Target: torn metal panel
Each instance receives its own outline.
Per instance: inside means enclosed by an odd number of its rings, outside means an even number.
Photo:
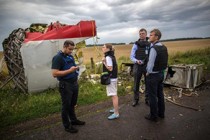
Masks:
[[[202,83],[203,71],[203,64],[190,64],[184,65],[186,64],[182,64],[178,65],[172,65],[170,66],[175,73],[174,72],[173,77],[170,77],[168,74],[168,69],[166,70],[165,75],[165,79],[164,83],[167,84],[183,88],[186,88],[193,89],[198,86]]]

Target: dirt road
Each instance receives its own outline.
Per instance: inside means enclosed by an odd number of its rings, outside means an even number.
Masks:
[[[196,89],[197,93],[192,95],[191,97],[183,96],[175,101],[196,108],[202,109],[202,111],[195,111],[191,109],[184,108],[173,104],[169,102],[166,102],[166,118],[155,123],[144,119],[144,117],[149,111],[149,107],[144,104],[143,102],[139,105],[135,107],[131,107],[132,95],[128,95],[120,98],[120,118],[116,120],[111,121],[107,120],[109,114],[108,110],[109,110],[111,106],[111,102],[109,101],[88,106],[79,107],[77,113],[80,119],[86,121],[86,126],[76,126],[80,131],[76,134],[72,134],[64,131],[61,123],[60,114],[56,114],[48,117],[39,119],[32,121],[26,122],[13,127],[2,133],[1,134],[1,139],[30,140],[28,139],[41,140],[112,140],[171,140],[206,140],[210,139],[210,82],[207,82],[200,87]],[[176,93],[176,90],[169,89],[165,89],[168,93],[171,92]],[[143,95],[141,95],[141,102],[143,99]]]

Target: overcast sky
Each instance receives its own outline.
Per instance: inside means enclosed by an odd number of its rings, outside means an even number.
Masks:
[[[82,20],[95,20],[97,27],[97,34],[99,38],[98,43],[105,43],[110,42],[121,43],[119,42],[129,43],[138,39],[138,30],[144,27],[149,31],[154,28],[159,28],[163,33],[162,39],[169,39],[187,37],[210,37],[210,0],[31,0],[33,2],[28,2],[29,0],[0,0],[0,42],[2,43],[4,39],[8,37],[13,30],[19,28],[25,28],[29,27],[31,23],[45,23],[50,24],[50,23],[58,20],[62,23],[71,24],[75,24]],[[93,44],[92,38],[87,41],[88,44]],[[2,45],[0,45],[0,50],[2,50]]]

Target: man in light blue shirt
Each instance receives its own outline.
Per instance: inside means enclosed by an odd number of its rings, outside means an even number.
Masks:
[[[152,73],[159,73],[157,71],[153,71],[154,63],[155,63],[155,59],[157,55],[157,53],[153,47],[154,45],[154,43],[151,43],[150,46],[151,50],[150,51],[149,58],[150,62],[149,60],[148,62],[146,70],[147,68],[147,74]],[[163,46],[162,45],[160,42],[156,42],[155,45],[159,46]]]
[[[148,116],[147,114],[144,118],[148,120],[157,122],[158,121],[158,117],[163,119],[165,116],[165,107],[163,89],[163,84],[164,76],[163,71],[166,69],[168,60],[168,52],[166,47],[162,44],[159,41],[161,37],[161,32],[157,29],[153,29],[150,33],[150,43],[151,41],[149,56],[149,60],[147,64],[147,74],[146,79],[147,79],[146,83],[148,90],[149,99],[150,107],[150,112]]]
[[[134,107],[138,104],[139,100],[139,89],[140,81],[143,74],[145,79],[146,75],[146,66],[148,58],[149,42],[148,43],[147,33],[146,29],[142,28],[139,32],[139,40],[135,42],[132,48],[130,56],[131,61],[134,63],[133,71],[134,79],[134,100],[132,106]],[[145,103],[148,104],[148,99],[147,92],[145,92]],[[146,79],[145,80],[146,82]]]

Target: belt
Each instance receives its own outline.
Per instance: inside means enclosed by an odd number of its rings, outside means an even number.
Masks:
[[[163,71],[156,71],[152,73],[149,74],[156,74],[163,73]]]
[[[60,82],[65,81],[63,82],[68,82],[73,83],[77,82],[78,78],[77,77],[75,78],[65,79],[61,79]]]

